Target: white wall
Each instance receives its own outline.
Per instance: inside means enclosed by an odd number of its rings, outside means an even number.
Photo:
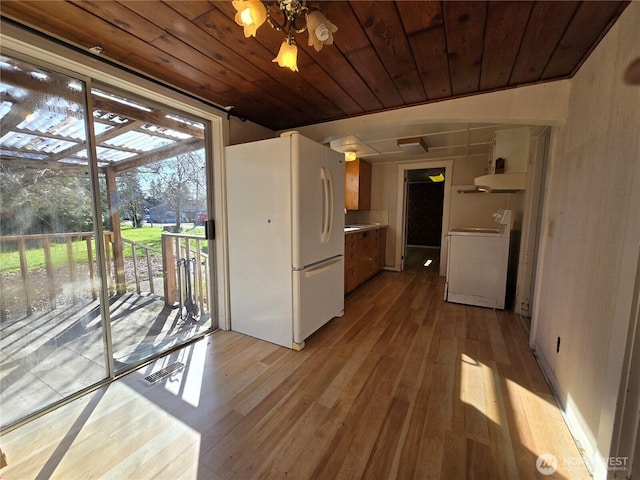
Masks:
[[[565,407],[565,413],[570,426],[594,464],[595,478],[606,478],[607,470],[600,460],[609,456],[618,393],[640,246],[640,87],[625,85],[622,80],[625,67],[640,54],[640,3],[632,2],[572,80],[567,125],[553,128],[551,160],[543,221],[544,229],[538,274],[533,326],[534,340],[539,358]],[[556,354],[556,341],[561,336],[560,352]]]
[[[235,117],[231,117],[228,122],[229,136],[228,145],[234,145],[239,144],[276,137],[276,132],[249,121],[243,121]]]
[[[463,122],[509,123],[527,125],[561,125],[566,121],[570,80],[563,80],[521,87],[489,93],[476,95],[412,107],[391,110],[378,113],[296,128],[302,134],[321,143],[325,143],[352,134],[356,134],[359,129],[372,127],[391,128],[395,125],[422,123]]]

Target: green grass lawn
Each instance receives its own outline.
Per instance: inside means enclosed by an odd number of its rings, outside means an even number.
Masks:
[[[146,224],[140,228],[134,228],[128,224],[122,224],[121,229],[123,238],[161,250],[162,226],[150,226]],[[20,271],[20,259],[17,251],[1,251],[0,256],[0,272],[11,273]],[[39,247],[26,250],[26,257],[29,270],[45,268],[45,259],[43,247]],[[54,266],[63,266],[68,265],[67,244],[51,243],[51,259]],[[87,245],[85,240],[73,241],[73,252],[74,260],[79,264],[88,262]],[[204,227],[197,227],[192,230],[190,225],[183,228],[183,233],[191,235],[204,235]],[[125,244],[124,257],[132,257],[132,252],[130,246]],[[95,242],[92,241],[93,259],[96,259]]]
[[[152,227],[145,224],[140,228],[134,228],[130,225],[122,225],[121,228],[122,237],[126,239],[152,247],[157,249],[161,249],[161,244],[162,226],[154,226]]]

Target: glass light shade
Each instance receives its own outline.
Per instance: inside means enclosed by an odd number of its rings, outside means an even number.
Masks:
[[[357,157],[356,152],[345,152],[345,161],[348,162],[355,161]]]
[[[255,38],[257,29],[266,21],[267,16],[267,12],[266,8],[262,2],[258,0],[234,0],[232,3],[237,12],[234,18],[237,24],[244,27],[244,33],[245,37],[254,36]]]
[[[317,10],[313,10],[306,17],[309,36],[308,45],[313,46],[318,53],[324,45],[329,45],[333,44],[333,33],[337,31],[337,26],[330,22],[323,13]]]
[[[290,44],[286,38],[282,44],[279,51],[278,56],[272,61],[278,63],[278,65],[282,67],[286,67],[295,72],[299,71],[298,70],[297,63],[297,46],[294,44]]]

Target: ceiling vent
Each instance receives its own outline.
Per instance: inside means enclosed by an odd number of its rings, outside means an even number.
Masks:
[[[414,155],[423,154],[428,151],[428,147],[422,137],[415,137],[411,138],[397,139],[397,145],[403,150],[405,154],[410,155]]]

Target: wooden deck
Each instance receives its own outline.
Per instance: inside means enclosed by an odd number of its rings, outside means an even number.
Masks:
[[[72,305],[63,305],[49,312],[30,315],[14,321],[4,320],[0,325],[0,420],[2,425],[7,425],[21,418],[27,412],[33,412],[64,398],[107,377],[106,363],[99,302],[88,299]],[[111,297],[109,303],[115,367],[117,371],[151,356],[209,328],[211,323],[208,316],[197,322],[185,322],[180,319],[178,310],[166,306],[163,298],[150,294],[136,295],[131,293]]]
[[[347,296],[345,317],[332,321],[308,339],[305,350],[297,352],[232,332],[217,332],[107,386],[5,435],[1,440],[9,465],[2,470],[2,478],[61,478],[248,479],[252,478],[325,479],[515,479],[548,478],[573,480],[590,478],[529,348],[521,321],[511,313],[445,303],[442,299],[443,281],[435,275],[383,272]],[[142,381],[143,377],[177,360],[187,366],[150,387]],[[547,451],[559,459],[559,471],[545,477],[536,470],[536,458]]]

